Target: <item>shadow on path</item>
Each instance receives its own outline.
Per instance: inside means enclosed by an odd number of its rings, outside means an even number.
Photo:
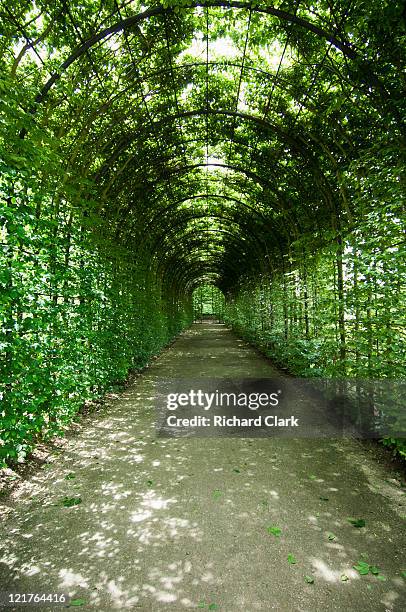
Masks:
[[[109,404],[78,436],[69,440],[66,450],[51,465],[26,481],[6,502],[5,519],[0,529],[0,591],[63,593],[85,600],[84,607],[105,611],[114,609],[169,610],[205,609],[257,611],[366,611],[405,610],[406,602],[402,572],[406,567],[401,555],[405,548],[403,493],[392,473],[377,461],[377,455],[356,440],[216,437],[206,438],[156,438],[153,383],[162,378],[228,377],[232,378],[271,377],[276,374],[270,363],[221,325],[206,323],[192,326],[129,389]],[[385,580],[359,575],[352,566],[361,559],[378,566]],[[367,526],[358,529],[349,524],[348,517],[364,518]],[[64,498],[81,498],[81,503],[68,508],[61,505]],[[281,528],[280,537],[268,532],[270,526]],[[18,606],[14,609],[43,609],[39,606]],[[314,584],[306,584],[304,576],[314,577]],[[288,563],[289,554],[295,555],[296,564]]]

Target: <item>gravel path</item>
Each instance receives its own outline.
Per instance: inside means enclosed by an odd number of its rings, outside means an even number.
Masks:
[[[4,502],[5,517],[0,528],[0,590],[17,592],[66,593],[80,606],[105,611],[120,609],[153,611],[197,609],[235,611],[365,611],[406,610],[405,561],[404,497],[397,476],[387,467],[382,449],[353,440],[215,437],[197,438],[156,438],[153,398],[154,382],[162,378],[237,377],[271,377],[276,373],[271,364],[220,324],[205,323],[192,326],[139,377],[133,385],[104,408],[70,440],[52,464],[29,478]],[[379,568],[381,579],[371,573],[361,576],[353,567],[359,560]],[[15,606],[17,610],[64,609],[39,605]],[[365,527],[355,528],[347,518],[365,519]],[[61,500],[82,498],[78,505],[64,507]]]

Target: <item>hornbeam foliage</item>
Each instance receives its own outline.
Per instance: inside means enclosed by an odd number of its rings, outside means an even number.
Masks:
[[[401,0],[291,0],[268,2],[166,0],[147,6],[133,0],[36,0],[13,0],[0,3],[1,193],[1,419],[3,460],[22,459],[38,440],[62,431],[86,399],[92,398],[144,363],[193,319],[193,290],[202,285],[214,285],[225,295],[224,318],[240,332],[293,372],[304,376],[404,377],[404,300],[405,296],[404,213],[405,9]]]

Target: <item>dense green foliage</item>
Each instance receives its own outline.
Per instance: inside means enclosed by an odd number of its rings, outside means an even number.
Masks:
[[[230,295],[227,306],[226,320],[252,341],[261,345],[272,357],[295,373],[302,376],[351,376],[361,378],[403,378],[405,374],[406,351],[404,321],[406,265],[399,246],[403,243],[403,228],[399,218],[401,214],[401,200],[392,193],[387,199],[380,215],[371,210],[363,225],[345,236],[342,242],[335,241],[315,252],[309,251],[305,240],[298,241],[285,264],[285,269],[259,277],[242,280],[238,291]]]
[[[402,1],[335,0],[255,2],[166,0],[146,8],[136,0],[69,3],[57,0],[17,0],[11,4],[4,0],[0,6],[1,180],[1,379],[2,457],[21,458],[40,436],[59,432],[86,399],[124,377],[129,368],[140,366],[193,318],[193,291],[201,285],[218,287],[226,298],[226,320],[296,374],[403,378],[405,270],[403,219],[405,137],[402,128],[405,107],[404,52],[405,11]]]
[[[114,242],[104,220],[91,217],[93,185],[90,181],[70,181],[52,147],[57,144],[49,138],[50,149],[38,147],[35,139],[20,142],[18,157],[9,145],[13,135],[5,134],[1,144],[3,154],[0,183],[0,210],[1,230],[0,271],[1,295],[0,310],[2,334],[0,367],[1,427],[0,463],[6,459],[23,459],[36,442],[61,433],[86,400],[99,396],[110,386],[123,380],[130,369],[140,368],[186,325],[193,319],[190,300],[181,298],[165,288],[146,257],[134,259],[131,252]],[[35,129],[31,119],[19,111],[19,99],[11,84],[3,93],[7,97],[8,111],[13,118],[12,130],[28,126]]]
[[[224,314],[225,302],[224,296],[220,290],[213,285],[207,285],[203,284],[193,291],[193,300],[194,318],[197,319],[205,315],[212,315],[222,320]]]

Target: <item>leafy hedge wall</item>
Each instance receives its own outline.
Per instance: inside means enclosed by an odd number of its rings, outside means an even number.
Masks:
[[[293,245],[282,269],[278,268],[268,274],[244,280],[237,290],[227,295],[225,319],[236,331],[293,374],[303,377],[356,377],[362,379],[405,379],[406,351],[404,317],[404,305],[406,301],[406,269],[402,204],[403,198],[399,169],[392,161],[393,150],[382,150],[379,155],[363,160],[363,164],[369,164],[368,176],[359,180],[359,166],[347,174],[347,187],[359,212],[360,221],[352,231],[331,233],[329,240],[325,232],[318,248],[315,244],[314,237],[305,235]],[[406,440],[402,439],[385,439],[386,445],[393,445],[406,458]],[[403,421],[399,430],[405,430]]]
[[[177,298],[163,286],[147,256],[142,259],[115,241],[107,225],[91,211],[96,203],[82,197],[82,189],[91,194],[92,185],[79,176],[68,177],[52,146],[39,146],[35,139],[35,126],[19,108],[19,93],[8,89],[8,113],[13,119],[13,125],[23,129],[28,122],[34,138],[20,141],[17,155],[14,141],[5,132],[1,146],[5,153],[0,169],[0,317],[1,335],[0,368],[0,463],[23,459],[38,440],[61,433],[87,399],[101,395],[111,384],[124,379],[131,368],[140,368],[192,320],[192,305],[185,299]]]

